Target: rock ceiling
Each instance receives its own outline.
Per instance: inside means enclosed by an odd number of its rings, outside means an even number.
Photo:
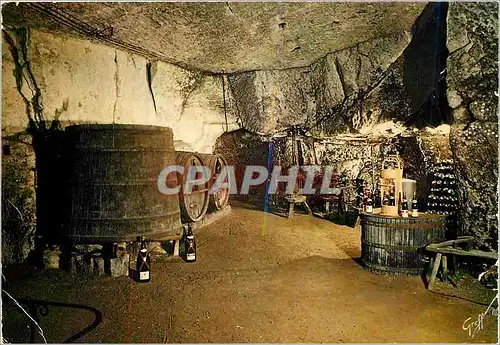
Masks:
[[[93,37],[101,41],[189,68],[214,72],[232,72],[253,70],[282,69],[307,65],[330,52],[340,50],[371,39],[400,33],[404,30],[409,31],[427,3],[266,3],[265,3],[190,3],[18,3],[10,3],[2,6],[3,24],[8,27],[21,26],[87,37]]]

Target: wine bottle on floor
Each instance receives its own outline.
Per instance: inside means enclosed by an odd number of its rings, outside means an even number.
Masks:
[[[195,262],[196,260],[196,244],[194,236],[191,225],[188,225],[188,231],[185,240],[184,245],[185,243],[185,252],[184,250],[185,256],[185,261],[190,262]]]
[[[144,237],[140,238],[140,242],[141,240],[139,252],[137,258],[137,282],[150,282],[150,268],[151,262],[150,255],[146,246],[146,242]]]

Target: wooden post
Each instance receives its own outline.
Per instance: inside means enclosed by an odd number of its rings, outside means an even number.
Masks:
[[[447,257],[445,254],[443,257],[442,255],[442,267],[443,275],[447,276],[448,274]]]
[[[305,201],[303,202],[306,208],[309,215],[313,215],[313,213],[308,204],[307,205],[307,201],[303,200]]]
[[[292,218],[293,216],[295,203],[292,201],[290,201],[289,208],[288,218]]]
[[[448,270],[447,261],[447,257],[448,256],[444,255],[442,257],[442,273],[444,280],[450,282],[450,281]]]
[[[174,251],[173,255],[178,257],[179,256],[180,248],[180,240],[175,240],[174,243]]]
[[[441,253],[437,253],[430,279],[429,285],[428,286],[428,290],[432,290],[439,268],[442,256],[442,254]]]
[[[361,228],[361,218],[358,214],[358,216],[355,223],[354,228],[360,230]]]

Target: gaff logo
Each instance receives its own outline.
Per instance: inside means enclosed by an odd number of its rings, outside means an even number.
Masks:
[[[286,194],[292,194],[297,184],[298,175],[300,170],[305,173],[305,177],[303,185],[299,192],[304,195],[316,193],[317,188],[313,188],[313,182],[318,173],[322,172],[322,181],[320,190],[320,194],[340,194],[340,188],[330,188],[332,176],[334,171],[332,166],[327,166],[323,167],[310,165],[301,167],[295,166],[289,167],[287,175],[283,175],[281,166],[275,166],[271,174],[262,166],[247,166],[245,170],[239,194],[249,194],[250,187],[260,185],[269,181],[269,194],[275,194],[279,183],[286,183]],[[182,190],[184,194],[190,194],[195,186],[209,184],[209,194],[214,194],[223,189],[229,190],[229,194],[238,194],[236,183],[235,171],[233,166],[224,166],[221,170],[219,174],[213,175],[208,167],[202,166],[191,166],[185,176],[184,173],[184,166],[176,165],[164,167],[159,176],[157,182],[158,190],[163,194],[169,195],[178,194],[181,190],[181,186],[168,186],[167,181],[168,175],[174,172],[184,176],[184,184]]]

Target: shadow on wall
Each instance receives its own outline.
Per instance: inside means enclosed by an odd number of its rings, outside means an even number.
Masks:
[[[68,170],[65,133],[56,123],[47,129],[38,129],[33,131],[33,146],[36,158],[36,194],[37,236],[43,236],[44,240],[49,243],[57,243],[57,239],[62,232],[68,205],[68,180],[67,182]]]
[[[241,186],[246,166],[251,165],[268,167],[269,155],[269,141],[244,129],[238,130],[226,133],[219,137],[216,142],[214,153],[220,153],[225,157],[229,166],[234,166],[237,187],[239,192]],[[261,185],[250,188],[248,195],[242,195],[238,194],[231,198],[235,198],[245,202],[249,202],[256,205],[264,206],[264,196],[266,193],[266,184]]]
[[[19,133],[11,137],[2,137],[2,201],[2,264],[18,263],[24,261],[32,247],[36,224],[35,190],[34,171],[35,159],[32,146],[32,139],[30,135],[25,133]]]
[[[432,126],[451,122],[451,115],[446,95],[446,62],[448,55],[448,50],[446,45],[447,31],[447,16],[448,4],[444,2],[434,2],[428,4],[412,28],[412,40],[404,52],[404,87],[411,100],[411,109],[413,114],[407,120],[407,125],[419,127]]]

